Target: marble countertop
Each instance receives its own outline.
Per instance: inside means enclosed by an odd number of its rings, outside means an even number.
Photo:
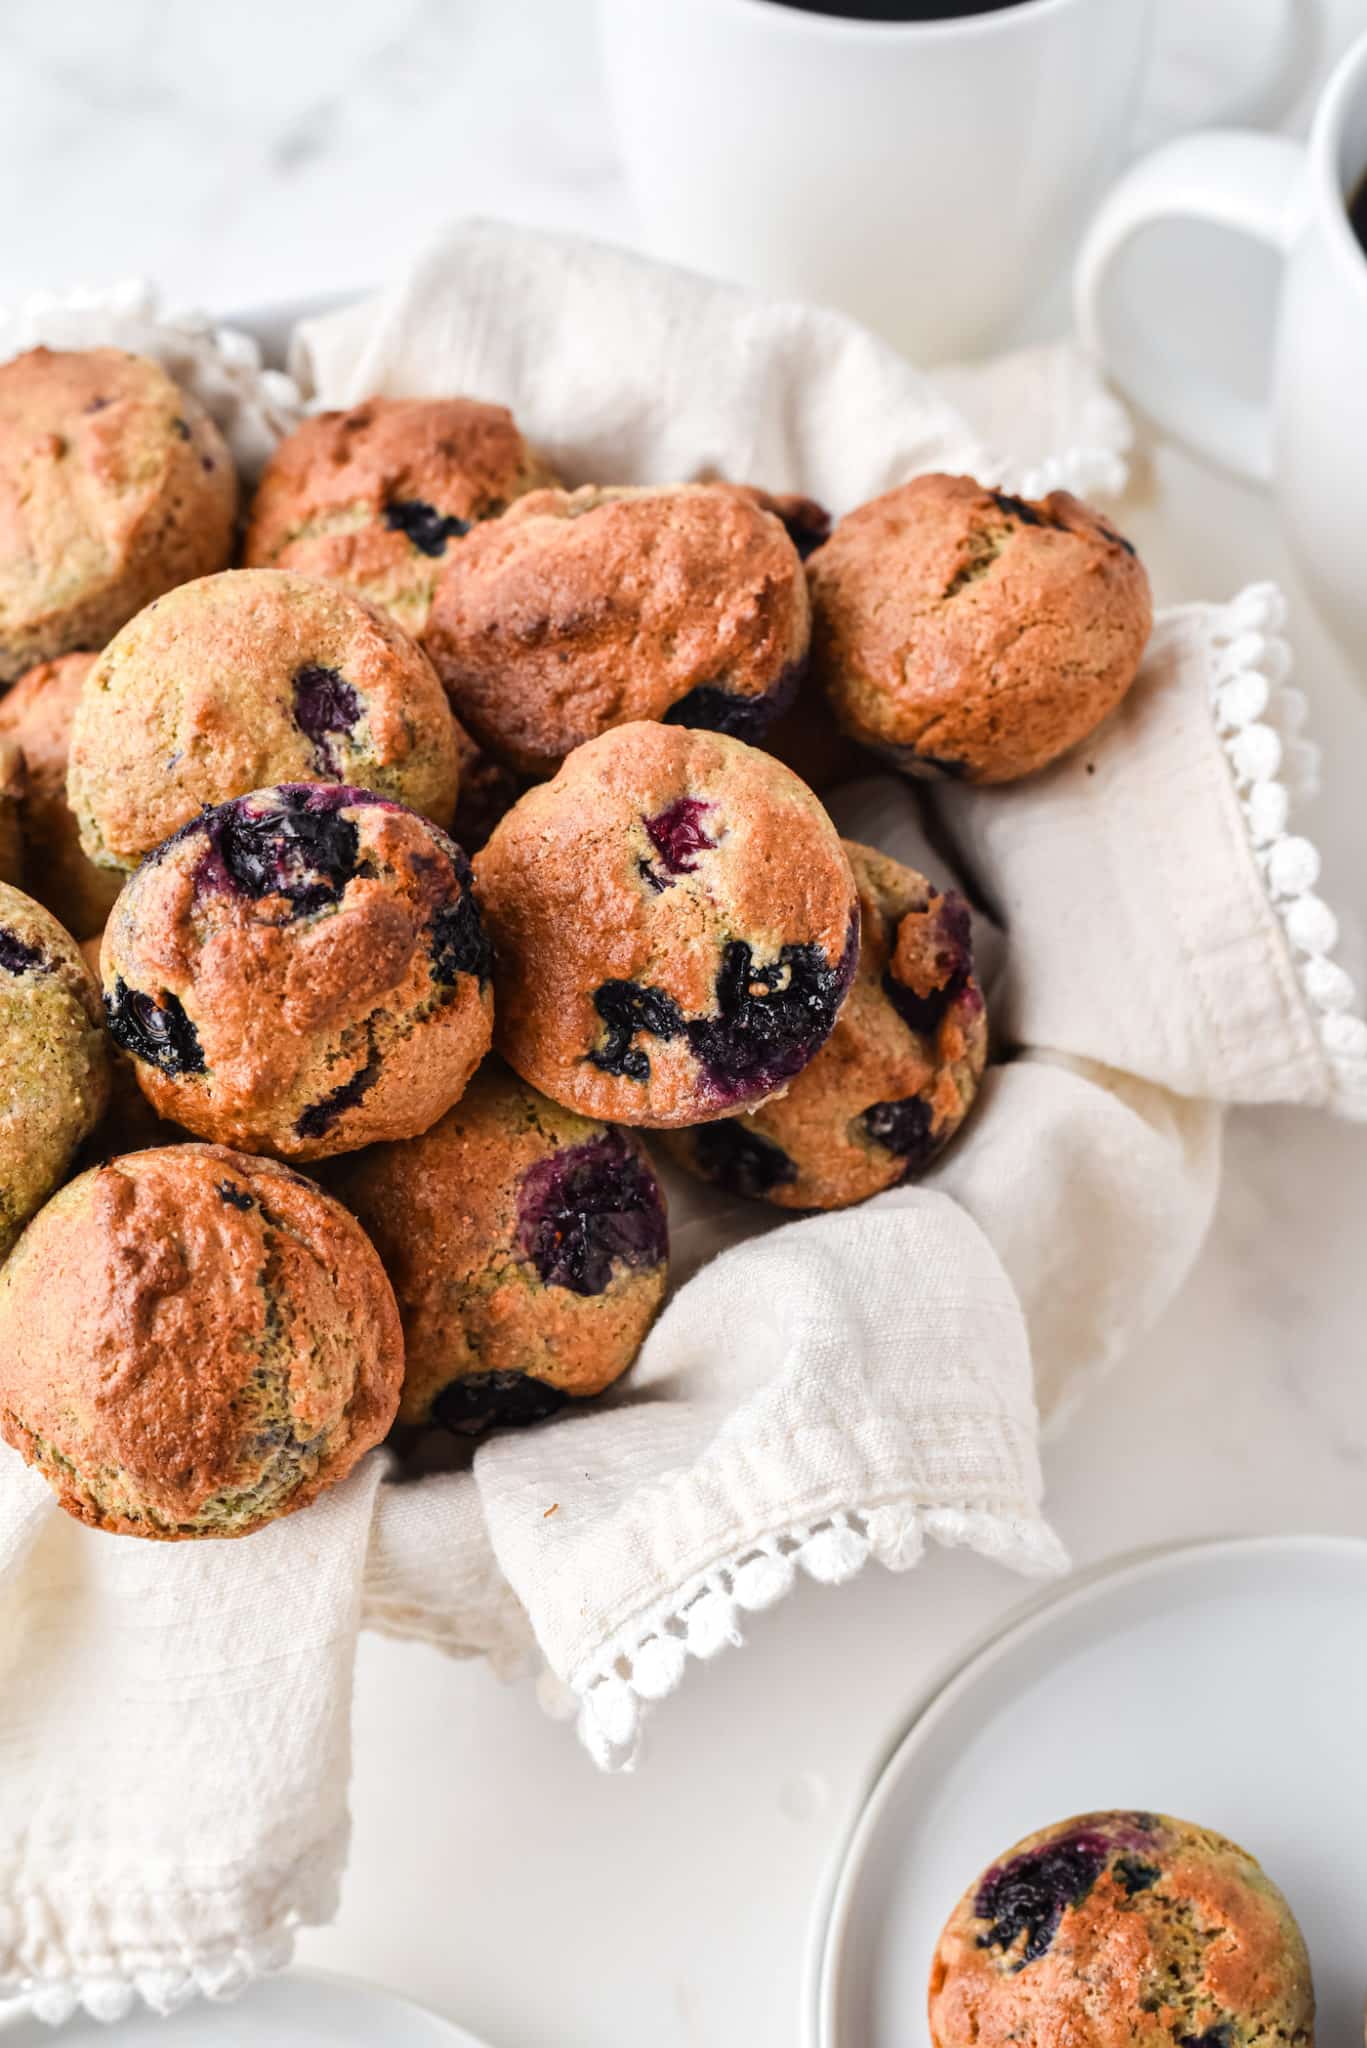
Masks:
[[[394,1984],[503,2047],[789,2048],[796,2037],[801,1947],[822,1874],[871,1761],[930,1672],[1030,1590],[980,1559],[938,1553],[901,1579],[873,1568],[840,1592],[809,1586],[750,1627],[751,1647],[692,1670],[682,1691],[653,1721],[647,1761],[633,1778],[601,1779],[566,1730],[543,1719],[529,1687],[502,1688],[486,1670],[373,1638],[362,1641],[355,1707],[354,1847],[337,1923],[301,1937],[301,1959]],[[72,0],[59,12],[34,0],[11,0],[0,16],[0,160],[8,199],[0,294],[137,272],[156,276],[172,299],[225,308],[370,283],[395,272],[442,218],[472,209],[629,239],[633,225],[598,91],[586,0],[405,0],[382,9],[342,0],[325,12],[242,0],[232,10],[166,0]],[[1224,1191],[1209,1245],[1177,1303],[1047,1452],[1048,1511],[1080,1565],[1154,1542],[1242,1530],[1367,1532],[1366,1149],[1361,1130],[1304,1115],[1263,1111],[1230,1119]],[[1298,671],[1325,754],[1324,792],[1300,821],[1325,854],[1324,894],[1351,919],[1367,922],[1367,693],[1314,619],[1266,499],[1160,447],[1144,449],[1128,519],[1163,601],[1224,595],[1268,575],[1288,590]],[[1336,39],[1364,18],[1362,0],[1332,0]]]

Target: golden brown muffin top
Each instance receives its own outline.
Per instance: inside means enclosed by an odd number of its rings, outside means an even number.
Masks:
[[[33,1223],[0,1277],[0,1430],[50,1481],[67,1511],[101,1528],[163,1539],[244,1533],[303,1505],[343,1477],[388,1428],[397,1405],[404,1358],[397,1309],[377,1256],[354,1219],[316,1186],[278,1165],[215,1147],[186,1145],[137,1153],[92,1169],[62,1191]]]
[[[522,493],[555,480],[525,444],[507,408],[469,398],[372,398],[345,411],[327,411],[305,421],[278,445],[257,487],[243,555],[248,566],[287,566],[346,585],[389,610],[415,636],[422,634],[440,566],[452,545],[479,521],[495,516]]]
[[[808,600],[799,557],[780,521],[743,489],[727,485],[674,485],[659,487],[537,491],[517,501],[501,519],[476,529],[453,555],[440,579],[425,641],[460,718],[489,751],[528,775],[549,775],[573,748],[617,725],[658,718],[756,737],[766,715],[791,694],[810,638]]]
[[[808,562],[814,614],[813,661],[843,725],[906,768],[988,782],[1010,780],[1038,769],[1094,730],[1132,683],[1152,624],[1148,579],[1132,548],[1087,506],[1063,491],[1032,502],[989,489],[969,478],[925,474],[849,513]]]

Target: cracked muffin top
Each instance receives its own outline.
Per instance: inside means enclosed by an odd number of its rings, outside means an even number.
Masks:
[[[990,1868],[960,1901],[940,1937],[930,1980],[929,2013],[932,2048],[1006,2048],[1007,2043],[1085,2044],[1092,2048],[1312,2048],[1314,2000],[1305,1945],[1287,1902],[1249,1854],[1215,1833],[1170,1817],[1146,1813],[1111,1812],[1082,1816],[1031,1835]]]
[[[1152,626],[1149,581],[1131,546],[1090,508],[1063,491],[1033,502],[987,488],[966,477],[925,474],[862,506],[844,518],[808,562],[813,608],[813,665],[845,730],[908,773],[988,783],[1008,782],[1035,772],[1085,738],[1118,704],[1134,679]]]
[[[104,1530],[162,1540],[243,1535],[306,1504],[345,1476],[387,1430],[395,1413],[403,1366],[402,1334],[393,1295],[374,1249],[348,1211],[309,1181],[276,1164],[215,1147],[188,1144],[138,1153],[92,1169],[64,1188],[35,1220],[0,1273],[0,1434],[45,1476],[67,1513]]]
[[[528,447],[507,408],[464,398],[371,398],[349,410],[324,412],[305,421],[278,445],[258,485],[243,554],[247,566],[289,568],[339,584],[382,607],[414,638],[422,636],[439,576],[454,542],[530,490],[557,480]]]
[[[974,976],[971,916],[966,902],[953,891],[941,892],[915,871],[854,841],[844,840],[861,901],[859,970],[829,1038],[781,1095],[748,1114],[673,1133],[665,1141],[670,1154],[699,1176],[733,1193],[791,1208],[837,1208],[857,1202],[919,1175],[960,1127],[974,1100],[987,1055],[987,1021],[981,992]]]
[[[81,940],[101,932],[124,878],[120,872],[94,866],[81,849],[78,825],[67,798],[67,782],[71,732],[84,681],[97,658],[90,653],[74,653],[31,668],[0,701],[0,746],[7,737],[22,749],[26,778],[18,806],[31,890],[75,937]]]
[[[439,583],[425,641],[458,716],[482,746],[525,775],[548,776],[575,747],[611,728],[644,718],[721,731],[753,742],[792,699],[808,649],[809,603],[801,562],[780,518],[746,488],[724,485],[538,491],[518,501],[501,520],[477,529],[453,556]]]
[[[144,610],[113,639],[84,682],[72,732],[68,785],[86,856],[101,866],[130,869],[202,808],[275,783],[309,780],[372,789],[445,826],[451,822],[458,789],[458,753],[452,718],[429,661],[387,615],[340,588],[284,570],[236,570],[179,587]]]
[[[425,1130],[457,1100],[489,1045],[492,1011],[489,951],[462,850],[424,818],[365,791],[306,783],[255,792],[201,814],[155,852],[126,884],[106,929],[101,956],[108,1030],[137,1063],[139,1083],[158,1113],[202,1137],[288,1158],[309,1159]]]
[[[153,361],[113,348],[67,351],[34,348],[0,366],[0,683],[12,680],[36,663],[78,649],[99,648],[145,604],[174,585],[222,568],[231,556],[238,482],[227,446],[210,416]]]
[[[668,1271],[665,1200],[643,1147],[632,1134],[564,1109],[518,1080],[497,1058],[489,1059],[461,1099],[429,1132],[402,1143],[378,1146],[339,1162],[327,1176],[373,1237],[396,1291],[405,1332],[406,1364],[400,1420],[417,1424],[432,1421],[463,1435],[539,1421],[572,1401],[600,1393],[628,1369],[663,1298]]]
[[[847,858],[831,821],[811,791],[777,761],[732,737],[640,722],[619,728],[576,750],[553,781],[530,790],[506,815],[477,859],[476,887],[495,948],[498,1047],[523,1079],[580,1113],[624,1124],[665,1127],[703,1121],[754,1105],[782,1090],[828,1037],[853,977],[858,947],[858,899]]]

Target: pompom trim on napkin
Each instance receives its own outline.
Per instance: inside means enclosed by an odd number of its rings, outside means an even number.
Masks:
[[[132,279],[101,287],[79,287],[63,292],[32,292],[0,312],[0,362],[37,345],[60,349],[112,346],[153,358],[208,411],[224,434],[239,469],[250,482],[258,475],[278,441],[302,420],[306,407],[294,378],[263,365],[261,349],[254,337],[237,329],[217,325],[202,311],[162,311],[158,291],[147,281]]]
[[[615,1635],[574,1676],[568,1689],[547,1672],[538,1687],[543,1708],[559,1719],[576,1714],[579,1737],[595,1762],[605,1771],[632,1770],[639,1756],[644,1712],[679,1688],[691,1658],[707,1659],[744,1642],[740,1617],[770,1609],[794,1589],[799,1568],[818,1584],[839,1585],[854,1579],[871,1559],[894,1571],[906,1571],[921,1561],[928,1538],[946,1547],[964,1546],[1029,1576],[1052,1576],[1068,1570],[1068,1555],[1045,1522],[984,1507],[933,1507],[904,1500],[841,1512],[814,1523],[796,1524],[765,1535],[709,1567]]]
[[[1353,979],[1333,957],[1340,939],[1338,921],[1327,903],[1315,893],[1322,863],[1313,842],[1290,829],[1296,801],[1312,795],[1318,783],[1319,749],[1300,736],[1308,707],[1303,693],[1291,686],[1292,654],[1280,631],[1286,624],[1286,602],[1275,584],[1252,584],[1213,615],[1212,634],[1211,709],[1241,806],[1252,851],[1290,951],[1330,1072],[1330,1107],[1348,1118],[1367,1119],[1367,1031]]]

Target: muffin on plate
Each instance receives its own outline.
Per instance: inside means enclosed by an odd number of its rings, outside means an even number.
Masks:
[[[636,722],[578,748],[552,782],[532,788],[505,817],[478,859],[476,885],[495,949],[498,1047],[524,1080],[580,1114],[625,1124],[665,1127],[702,1121],[758,1104],[785,1087],[828,1038],[854,975],[858,949],[858,895],[840,838],[815,796],[779,762],[731,737],[658,724]]]
[[[84,681],[70,741],[69,794],[87,856],[101,866],[129,870],[202,808],[272,784],[308,780],[364,788],[407,805],[445,828],[452,821],[459,771],[453,720],[426,656],[380,611],[337,587],[282,570],[238,570],[182,586],[145,609],[114,638]]]
[[[699,1176],[733,1193],[765,1199],[782,1207],[829,1209],[849,1205],[917,1176],[957,1131],[973,1102],[988,1052],[983,997],[974,976],[970,911],[956,892],[939,892],[920,874],[856,842],[845,840],[861,903],[859,970],[830,1037],[784,1093],[751,1113],[671,1133],[665,1141],[672,1156]]]
[[[858,508],[841,521],[808,563],[813,609],[813,665],[845,730],[908,773],[998,784],[1032,774],[1083,740],[1117,706],[1134,680],[1152,625],[1149,581],[1132,547],[1089,507],[1062,491],[1032,502],[984,487],[968,477],[923,475]]]
[[[231,556],[238,484],[229,451],[211,417],[154,362],[110,347],[66,352],[35,348],[0,366],[0,683],[11,681],[35,664],[80,648],[100,647],[145,604],[177,584],[222,568]]]
[[[245,544],[246,565],[290,569],[338,583],[386,610],[410,635],[422,637],[439,575],[455,541],[528,491],[557,481],[527,446],[508,409],[468,398],[372,398],[348,410],[323,412],[305,421],[278,445],[257,487]]]
[[[457,1100],[489,1045],[492,1013],[489,952],[464,855],[445,835],[413,812],[363,791],[317,783],[258,791],[207,811],[166,842],[128,881],[107,927],[101,954],[108,1030],[137,1063],[140,1084],[157,1112],[205,1138],[301,1161],[425,1130]]]
[[[929,2016],[933,2048],[1005,2048],[1006,2043],[1089,2043],[1097,2048],[1312,2048],[1314,2003],[1306,1946],[1286,1901],[1250,1855],[1219,1835],[1180,1820],[1148,1813],[1111,1812],[1082,1816],[1031,1835],[982,1875],[957,1906],[940,1937],[930,1979]]]
[[[549,776],[575,747],[609,729],[646,718],[711,729],[754,741],[790,701],[809,647],[809,604],[801,561],[779,518],[734,485],[677,485],[661,487],[538,491],[520,500],[499,520],[476,529],[454,554],[439,582],[425,641],[458,716],[482,747],[529,777]]]
[[[107,1048],[97,987],[74,941],[40,905],[11,886],[0,884],[0,1259],[4,1258],[26,1221],[60,1183],[80,1146],[103,1115],[109,1086]]]
[[[34,1220],[0,1274],[0,1434],[47,1478],[65,1511],[96,1528],[158,1540],[240,1536],[305,1505],[343,1478],[391,1426],[403,1371],[402,1337],[395,1301],[376,1254],[353,1217],[314,1184],[276,1164],[215,1147],[187,1145],[141,1152],[89,1170],[62,1190]]]
[[[398,1297],[407,1357],[399,1420],[416,1424],[434,1422],[463,1434],[539,1421],[571,1403],[600,1393],[628,1369],[662,1301],[668,1272],[665,1200],[641,1143],[624,1131],[565,1110],[519,1081],[495,1058],[484,1065],[460,1101],[428,1132],[406,1142],[377,1146],[338,1163],[328,1176],[375,1242]]]
[[[123,880],[121,873],[95,866],[82,851],[78,824],[66,798],[71,731],[84,680],[97,659],[92,653],[74,653],[31,668],[0,701],[0,747],[7,738],[22,750],[26,781],[19,806],[30,890],[80,940],[101,932]]]
[[[25,758],[18,744],[0,728],[0,883],[18,886],[24,878],[24,855],[22,821],[23,804],[28,780]],[[0,698],[0,713],[6,700]]]

